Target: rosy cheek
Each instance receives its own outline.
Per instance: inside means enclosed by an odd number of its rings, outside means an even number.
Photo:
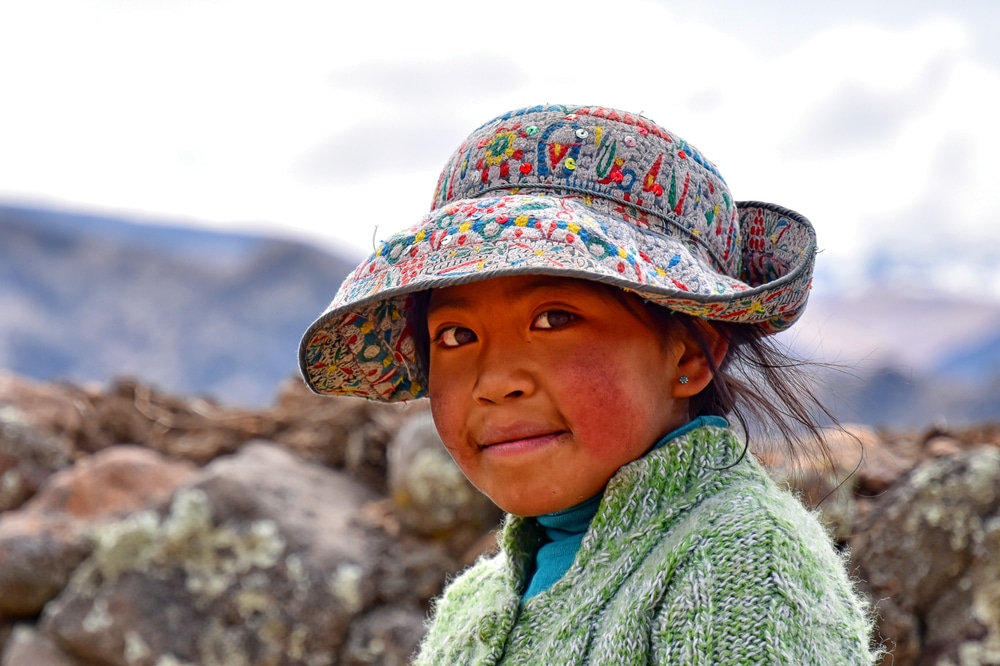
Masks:
[[[629,457],[628,450],[635,446],[634,438],[641,435],[634,432],[635,425],[648,422],[649,415],[643,413],[643,400],[635,400],[635,392],[642,384],[639,377],[635,376],[627,364],[623,365],[620,359],[596,349],[590,352],[564,356],[558,367],[564,396],[571,402],[566,409],[572,409],[574,430],[582,437],[591,455],[607,462],[621,464],[623,455]]]

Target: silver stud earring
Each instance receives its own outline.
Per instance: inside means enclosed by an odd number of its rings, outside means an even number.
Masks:
[[[679,383],[682,384],[688,384],[689,380],[688,376],[684,375],[683,375],[679,377]]]

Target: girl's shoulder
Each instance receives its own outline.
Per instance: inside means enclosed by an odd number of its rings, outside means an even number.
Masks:
[[[461,573],[447,585],[443,594],[434,601],[431,621],[414,662],[415,666],[446,663],[489,663],[495,661],[513,622],[520,599],[511,577],[508,556],[502,551],[490,556],[485,556]]]
[[[839,552],[831,533],[822,522],[818,511],[807,509],[796,496],[776,482],[762,465],[748,453],[737,463],[704,475],[692,490],[699,497],[671,528],[673,543],[679,538],[698,541],[700,553],[718,552],[724,561],[734,558],[755,561],[785,562],[797,566],[810,562],[834,572],[842,572],[844,568],[843,554]],[[670,547],[665,541],[660,547]]]
[[[664,637],[664,645],[673,645],[676,627],[690,623],[691,597],[703,602],[698,630],[721,644],[746,644],[754,649],[769,649],[794,663],[827,664],[832,654],[841,655],[845,664],[869,664],[874,658],[869,646],[871,609],[848,574],[846,558],[818,518],[791,493],[777,486],[757,463],[748,460],[738,479],[691,510],[658,544],[645,563],[663,574],[663,562],[671,562],[658,606],[659,626],[654,632]]]
[[[479,560],[456,575],[446,586],[447,597],[455,602],[460,602],[467,597],[476,597],[481,600],[485,597],[499,592],[509,586],[511,582],[509,559],[506,553],[501,551],[482,556]]]
[[[839,552],[830,532],[821,521],[818,512],[806,508],[800,500],[788,490],[779,486],[757,460],[748,456],[730,470],[726,483],[715,484],[715,490],[690,510],[676,528],[681,533],[689,533],[700,541],[702,549],[716,549],[731,556],[756,560],[775,559],[787,563],[802,563],[811,561],[837,572],[843,571],[843,557]]]

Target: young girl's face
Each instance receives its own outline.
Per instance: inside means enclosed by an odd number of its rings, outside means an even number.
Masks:
[[[684,392],[679,365],[693,346],[683,333],[667,335],[637,297],[592,282],[544,276],[516,276],[433,290],[427,311],[430,342],[428,389],[434,421],[446,447],[467,477],[505,511],[526,517],[566,509],[599,493],[619,467],[643,455],[659,438],[687,422],[687,399],[674,394]]]

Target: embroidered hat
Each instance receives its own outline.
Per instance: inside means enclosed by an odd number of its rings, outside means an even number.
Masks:
[[[454,153],[440,176],[430,213],[415,226],[389,237],[344,281],[328,309],[306,331],[299,349],[300,368],[308,385],[317,393],[354,395],[387,402],[423,397],[427,372],[417,360],[413,331],[424,324],[409,319],[414,294],[424,290],[509,275],[544,274],[593,280],[620,287],[672,310],[707,319],[759,325],[767,334],[787,328],[801,314],[808,296],[816,247],[814,229],[802,215],[774,205],[756,202],[734,202],[719,171],[691,145],[641,116],[601,107],[536,106],[507,113],[478,128]]]

